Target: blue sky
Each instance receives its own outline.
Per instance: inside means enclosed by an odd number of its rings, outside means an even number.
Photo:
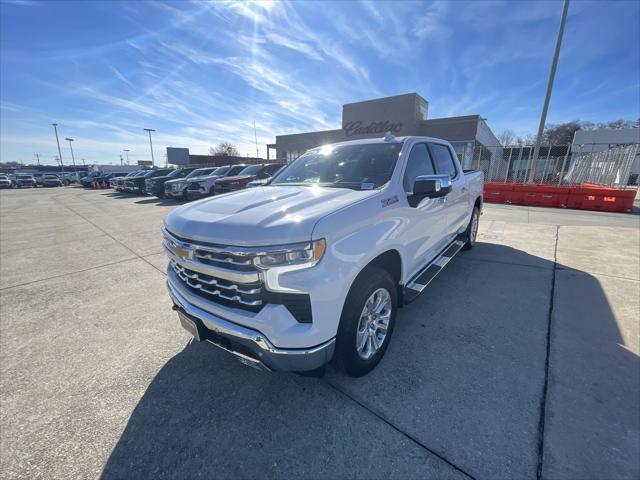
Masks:
[[[206,153],[208,147],[225,140],[237,144],[243,154],[255,154],[253,125],[255,120],[261,156],[275,135],[340,127],[342,103],[416,91],[429,101],[429,118],[480,113],[496,134],[507,128],[520,134],[535,133],[562,7],[561,1],[423,2],[212,2],[72,1],[0,0],[0,126],[1,160],[31,162],[37,151],[44,163],[54,164],[57,151],[51,122],[58,122],[61,137],[74,137],[76,157],[99,163],[117,163],[123,149],[129,148],[131,161],[150,158],[144,127],[154,128],[155,158],[164,159],[165,146],[189,147],[192,153]],[[572,1],[548,121],[554,123],[576,119],[602,121],[640,117],[640,1]],[[62,144],[65,161],[70,157],[67,143]]]

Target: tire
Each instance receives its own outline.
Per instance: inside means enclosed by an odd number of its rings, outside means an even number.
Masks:
[[[214,196],[215,194],[215,187],[213,186],[211,186],[209,190],[209,196]]]
[[[336,347],[332,361],[337,369],[352,377],[359,377],[368,373],[376,367],[384,355],[391,339],[395,323],[398,305],[396,285],[391,276],[387,271],[377,267],[368,267],[356,279],[349,292],[342,313],[336,341]],[[366,312],[370,306],[374,306],[379,297],[385,304],[378,314],[382,313],[382,318],[386,318],[386,334],[379,340],[384,331],[382,327],[384,321],[373,319],[374,323],[370,323],[370,317],[365,316]],[[379,344],[378,348],[374,348],[376,339]]]
[[[472,216],[465,232],[466,244],[461,248],[464,250],[469,250],[474,247],[476,242],[479,223],[480,212],[478,207],[474,206]]]

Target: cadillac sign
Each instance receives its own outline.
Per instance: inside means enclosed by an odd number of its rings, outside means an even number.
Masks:
[[[343,128],[346,137],[350,137],[355,135],[378,134],[385,134],[386,132],[390,132],[394,134],[398,134],[401,131],[403,124],[399,122],[397,123],[392,123],[388,121],[372,122],[368,125],[364,126],[362,121],[354,121],[345,124]]]

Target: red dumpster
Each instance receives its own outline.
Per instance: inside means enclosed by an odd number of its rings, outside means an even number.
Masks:
[[[512,192],[513,190],[513,185],[501,183],[493,183],[489,182],[484,185],[484,201],[488,202],[499,203],[511,203]]]
[[[592,184],[582,184],[584,185],[570,188],[568,203],[569,208],[615,212],[630,212],[633,208],[633,204],[636,194],[635,188],[627,190],[610,188]]]
[[[550,185],[532,185],[527,184],[523,185],[518,185],[514,186],[513,203],[532,206],[539,206],[565,208],[567,206],[569,194],[569,189],[565,187],[561,187]]]

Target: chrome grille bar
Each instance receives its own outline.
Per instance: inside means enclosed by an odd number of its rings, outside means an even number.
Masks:
[[[221,298],[230,301],[237,302],[243,305],[252,306],[258,306],[262,305],[262,299],[252,300],[243,298],[242,295],[259,295],[262,291],[261,285],[254,288],[247,288],[244,286],[235,284],[225,285],[221,284],[220,280],[213,278],[207,279],[197,272],[191,271],[172,261],[171,265],[174,271],[182,281],[192,288],[199,290],[207,294]],[[234,292],[238,294],[227,295],[223,290]],[[207,287],[216,287],[214,288],[205,288]]]

